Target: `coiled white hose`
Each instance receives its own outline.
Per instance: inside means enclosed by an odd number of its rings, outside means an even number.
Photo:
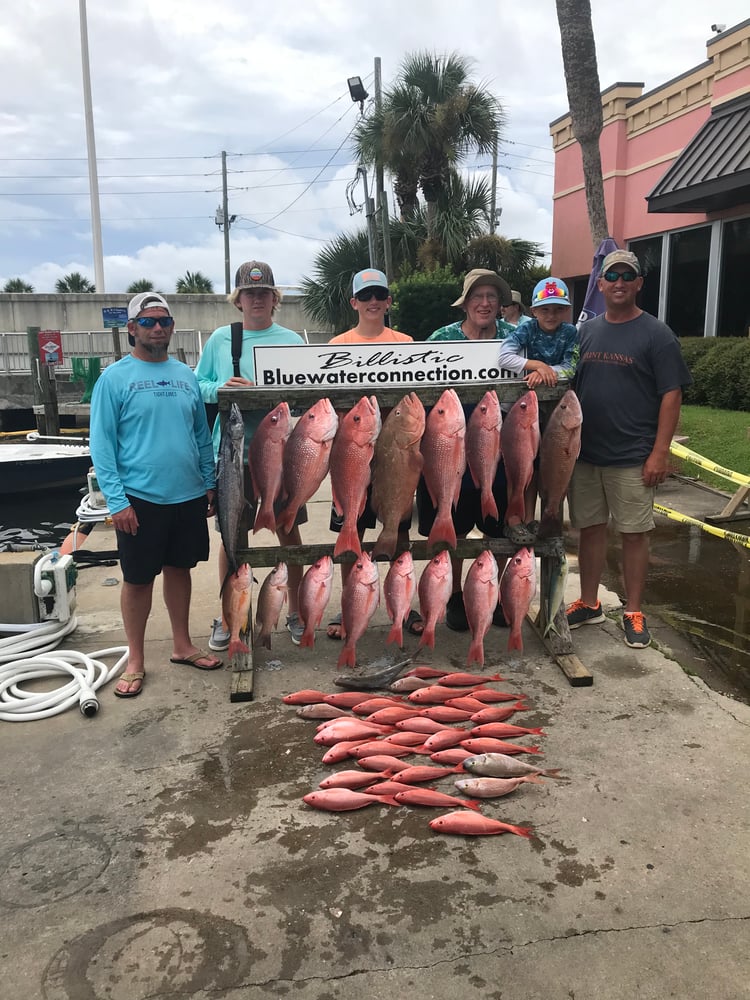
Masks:
[[[0,631],[25,630],[22,634],[0,639],[0,721],[33,721],[59,714],[77,703],[82,714],[90,718],[97,713],[99,706],[96,691],[111,680],[123,669],[128,657],[128,648],[120,646],[99,650],[86,654],[73,650],[52,652],[62,639],[76,628],[77,621],[74,615],[66,623],[49,622],[28,626],[0,626]],[[65,682],[51,691],[35,692],[26,691],[20,686],[29,681],[65,677]],[[118,656],[114,666],[108,667],[100,658]]]

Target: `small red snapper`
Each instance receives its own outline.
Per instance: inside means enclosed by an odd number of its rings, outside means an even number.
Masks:
[[[481,492],[481,512],[483,518],[493,517],[496,521],[499,516],[497,506],[492,489],[500,458],[502,414],[497,395],[494,390],[489,390],[471,413],[466,430],[466,452],[467,462],[474,484]]]
[[[288,568],[286,563],[280,561],[273,570],[266,576],[260,590],[256,614],[256,644],[271,649],[271,633],[277,627],[281,610],[287,598],[288,586]]]
[[[317,560],[304,574],[299,587],[298,596],[300,617],[306,623],[300,645],[304,647],[314,647],[314,630],[320,625],[324,612],[332,593],[334,571],[332,558],[326,555]]]
[[[374,446],[381,428],[380,410],[375,396],[363,396],[340,420],[331,450],[330,465],[330,475],[333,503],[338,514],[343,517],[343,523],[334,548],[334,557],[347,550],[361,555],[361,546],[357,529],[357,521],[365,509],[367,489],[371,478],[371,464],[374,453]]]
[[[392,562],[384,581],[383,589],[386,608],[389,618],[393,624],[385,643],[395,642],[399,646],[403,646],[403,624],[409,615],[412,600],[416,590],[416,579],[412,555],[409,551],[404,551]]]
[[[471,631],[472,639],[467,655],[466,665],[469,666],[473,663],[484,665],[484,638],[491,624],[498,601],[499,586],[497,561],[491,551],[485,550],[475,559],[470,567],[464,582],[464,603],[468,623]]]
[[[283,492],[286,498],[284,506],[276,518],[276,526],[287,534],[291,532],[300,507],[310,499],[319,487],[328,472],[332,445],[338,424],[338,418],[329,398],[321,398],[301,416],[291,433],[284,449],[283,460]]]
[[[512,833],[523,837],[530,838],[533,832],[531,828],[511,825],[476,813],[459,810],[436,818],[430,821],[429,827],[437,833],[474,836],[483,835],[494,835],[506,833]]]
[[[249,647],[240,637],[241,633],[247,630],[251,604],[253,577],[252,570],[248,563],[243,563],[226,580],[222,595],[222,613],[230,632],[228,655],[231,658],[240,652],[245,653],[249,652]]]
[[[530,390],[517,400],[504,420],[502,432],[502,454],[506,472],[508,501],[506,521],[515,516],[524,522],[525,514],[524,494],[533,477],[534,461],[539,449],[540,440],[538,399],[535,392]]]
[[[275,408],[265,415],[250,441],[248,452],[248,463],[255,500],[260,498],[261,502],[256,514],[253,529],[254,534],[263,527],[275,533],[276,523],[274,504],[281,494],[283,473],[283,455],[285,446],[292,429],[290,411],[287,402],[281,402]]]
[[[342,589],[342,635],[345,641],[337,663],[337,667],[348,666],[354,667],[356,663],[356,643],[363,635],[380,602],[380,586],[378,566],[364,551],[354,565]]]
[[[436,516],[427,541],[428,548],[443,541],[453,550],[456,546],[456,534],[452,516],[452,508],[457,504],[466,463],[465,437],[466,433],[466,423],[463,408],[454,390],[446,389],[427,415],[425,430],[420,447],[424,458],[424,480],[436,511]]]
[[[331,812],[351,811],[381,803],[398,804],[389,801],[387,797],[378,797],[346,788],[320,789],[302,796],[304,802],[314,808]]]
[[[427,646],[434,649],[436,624],[444,620],[447,603],[451,595],[453,586],[451,561],[447,550],[444,550],[431,559],[421,574],[418,586],[420,612],[424,621],[424,629],[418,647]]]
[[[462,806],[475,811],[479,811],[479,804],[475,801],[468,799],[459,799],[447,793],[432,789],[414,787],[402,791],[395,789],[394,799],[400,804],[438,808]]]
[[[508,561],[500,583],[500,598],[505,618],[510,624],[510,632],[507,650],[523,650],[522,625],[536,589],[536,566],[533,548],[522,547]]]

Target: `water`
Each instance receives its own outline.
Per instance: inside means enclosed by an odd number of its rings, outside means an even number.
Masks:
[[[24,545],[54,548],[60,545],[69,532],[71,524],[76,521],[76,510],[81,500],[80,488],[75,487],[63,490],[0,498],[0,551],[7,550],[10,545]]]

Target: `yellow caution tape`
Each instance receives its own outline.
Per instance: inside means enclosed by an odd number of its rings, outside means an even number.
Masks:
[[[704,469],[736,483],[741,486],[750,486],[750,476],[744,475],[725,468],[712,462],[699,454],[673,441],[670,446],[670,452],[677,457],[694,463]]]
[[[653,503],[653,509],[657,512],[662,514],[672,520],[682,523],[696,526],[708,533],[736,543],[750,549],[750,536],[735,532],[725,530],[680,513],[656,503]]]

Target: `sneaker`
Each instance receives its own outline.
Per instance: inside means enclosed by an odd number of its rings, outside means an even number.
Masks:
[[[466,615],[462,591],[458,591],[453,593],[448,601],[446,608],[446,623],[447,627],[454,631],[465,632],[469,630],[469,624]]]
[[[574,629],[586,624],[597,624],[605,621],[605,616],[599,601],[595,607],[588,606],[580,599],[567,607],[566,614],[569,628]]]
[[[304,631],[304,626],[300,619],[298,614],[295,612],[286,617],[286,627],[290,634],[293,642],[296,646],[300,644]]]
[[[625,612],[623,615],[623,625],[625,633],[625,641],[627,645],[633,648],[644,648],[650,646],[651,638],[644,616],[641,612]]]
[[[213,622],[208,643],[209,648],[213,651],[224,651],[228,649],[230,638],[230,631],[223,626],[221,618],[215,618]]]

